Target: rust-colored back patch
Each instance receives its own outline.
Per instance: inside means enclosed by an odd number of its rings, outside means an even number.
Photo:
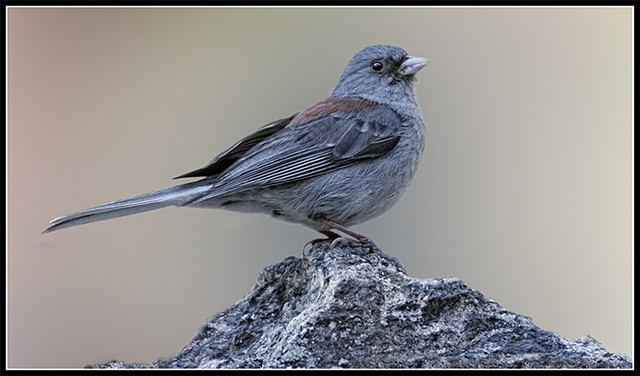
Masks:
[[[294,117],[286,127],[289,127],[309,122],[334,112],[353,112],[376,107],[378,103],[364,99],[329,97],[307,108]]]

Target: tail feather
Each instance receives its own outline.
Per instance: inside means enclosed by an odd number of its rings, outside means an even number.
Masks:
[[[194,196],[198,196],[205,192],[211,188],[211,184],[203,184],[202,181],[197,181],[131,197],[119,200],[83,210],[64,216],[59,217],[50,221],[50,227],[44,230],[42,234],[78,225],[150,211],[173,205],[181,205],[193,199]]]

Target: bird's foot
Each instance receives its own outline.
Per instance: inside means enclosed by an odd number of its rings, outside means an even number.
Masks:
[[[362,236],[357,238],[361,245],[362,249],[371,253],[376,253],[381,252],[380,248],[370,239],[366,237]]]
[[[330,248],[334,248],[338,246],[347,246],[349,243],[349,239],[348,239],[344,237],[338,237],[334,239],[333,240],[330,245]]]
[[[323,223],[332,229],[338,230],[352,237],[360,242],[362,249],[368,252],[381,252],[377,245],[369,238],[359,233],[354,231],[347,227],[333,221],[329,220],[325,218],[321,218]],[[330,247],[332,248],[339,245],[346,245],[349,243],[349,239],[340,236],[328,230],[319,231],[324,234],[332,240]]]
[[[347,240],[345,239],[339,235],[331,231],[318,231],[327,237],[325,238],[321,238],[313,239],[305,243],[303,247],[303,256],[306,256],[305,250],[307,246],[308,245],[312,246],[309,248],[313,248],[314,245],[321,242],[331,241],[330,246],[330,248],[333,248],[336,241],[341,239],[343,240]]]

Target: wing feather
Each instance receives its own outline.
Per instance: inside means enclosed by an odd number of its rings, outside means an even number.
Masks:
[[[259,143],[285,127],[297,114],[290,116],[290,117],[278,120],[268,124],[260,128],[253,133],[245,137],[229,148],[221,153],[204,166],[200,168],[175,177],[174,179],[193,177],[209,176],[221,173],[225,170],[240,158],[247,152]]]
[[[385,124],[368,119],[364,120],[354,116],[345,116],[327,115],[309,123],[295,126],[295,128],[314,127],[320,138],[318,146],[309,147],[307,142],[300,142],[301,129],[283,128],[281,132],[265,139],[240,157],[217,177],[212,190],[193,200],[186,205],[253,189],[296,182],[333,171],[363,160],[375,158],[385,155],[395,148],[400,138],[394,131],[400,125],[392,121],[400,121],[394,112],[394,117],[386,116],[392,124]],[[342,133],[336,132],[336,126],[346,130]]]

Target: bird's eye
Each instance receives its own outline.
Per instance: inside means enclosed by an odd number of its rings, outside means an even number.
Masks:
[[[371,68],[374,70],[372,71],[378,72],[382,71],[384,67],[383,63],[379,61],[374,61],[373,63],[372,61]]]

